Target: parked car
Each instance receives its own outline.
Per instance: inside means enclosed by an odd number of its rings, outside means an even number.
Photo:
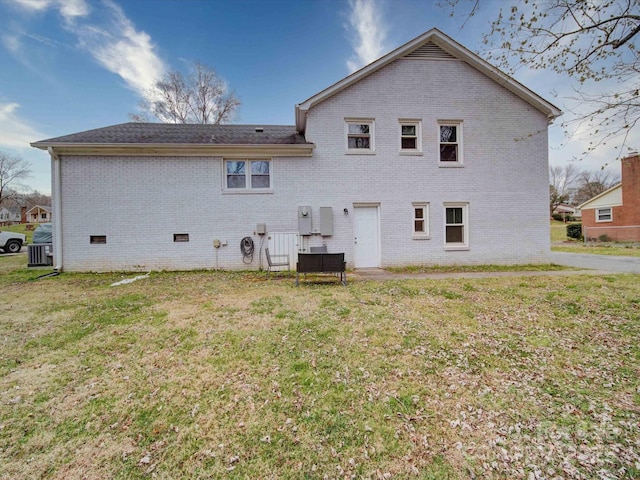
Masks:
[[[34,230],[33,234],[32,243],[37,244],[48,243],[52,243],[52,223],[42,223]]]
[[[17,253],[21,251],[22,246],[26,244],[26,235],[23,234],[5,231],[0,231],[0,248],[6,253]]]

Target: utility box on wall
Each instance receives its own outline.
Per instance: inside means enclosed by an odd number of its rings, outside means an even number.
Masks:
[[[312,212],[310,206],[298,206],[298,231],[300,235],[312,235]]]
[[[320,232],[321,236],[329,236],[333,235],[333,216],[331,207],[320,207]]]

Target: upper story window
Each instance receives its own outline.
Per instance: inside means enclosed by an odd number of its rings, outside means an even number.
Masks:
[[[272,188],[271,169],[271,160],[262,159],[258,160],[224,160],[225,170],[225,189],[231,191],[267,191]]]
[[[448,165],[458,165],[462,164],[462,124],[459,122],[439,122],[439,160],[441,164]]]
[[[371,153],[375,150],[374,127],[374,121],[371,119],[345,119],[346,143],[346,149],[348,153]]]
[[[445,249],[456,250],[464,250],[468,249],[469,245],[468,203],[445,203]]]
[[[417,120],[406,120],[400,119],[400,149],[401,153],[420,153],[422,149],[421,130],[421,122]]]
[[[611,222],[612,220],[612,210],[611,206],[606,208],[600,208],[596,209],[596,222]]]

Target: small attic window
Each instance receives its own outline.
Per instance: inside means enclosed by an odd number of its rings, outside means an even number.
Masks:
[[[260,133],[264,132],[264,127],[256,127],[255,130],[256,133]]]

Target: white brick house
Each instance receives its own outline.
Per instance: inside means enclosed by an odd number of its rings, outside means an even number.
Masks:
[[[296,126],[124,124],[35,142],[31,145],[48,150],[52,157],[55,263],[58,269],[83,271],[217,268],[232,269],[258,269],[264,247],[294,253],[325,244],[329,252],[344,252],[349,267],[381,267],[418,264],[533,263],[549,261],[547,126],[561,111],[435,29],[424,34],[296,106]],[[254,257],[243,256],[240,246],[242,238],[252,238]],[[141,217],[139,211],[158,213]],[[263,223],[268,234],[259,235]]]

